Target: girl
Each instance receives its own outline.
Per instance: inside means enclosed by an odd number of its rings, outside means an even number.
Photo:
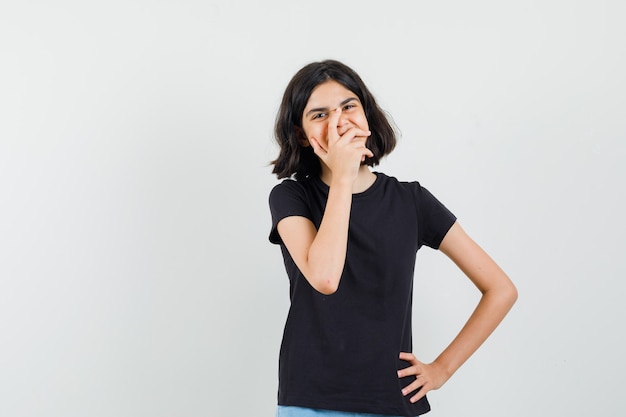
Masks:
[[[290,285],[291,304],[284,331],[279,362],[278,417],[327,416],[416,416],[431,410],[425,394],[441,387],[484,341],[502,320],[517,298],[516,288],[502,270],[463,230],[452,213],[418,182],[403,182],[370,169],[395,147],[396,139],[393,129],[372,95],[356,73],[340,62],[329,60],[306,65],[291,80],[284,94],[276,121],[275,134],[280,150],[272,172],[285,180],[272,189],[269,200],[272,217],[271,242],[280,245]],[[423,245],[440,250],[460,268],[482,293],[481,300],[460,333],[432,363],[424,363],[412,354],[411,312],[414,268],[417,250]]]

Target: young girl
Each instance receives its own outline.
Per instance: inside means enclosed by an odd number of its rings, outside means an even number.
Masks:
[[[280,351],[277,417],[326,416],[416,416],[430,411],[426,393],[441,387],[484,341],[505,316],[517,298],[516,288],[502,270],[463,230],[452,213],[418,182],[403,182],[370,169],[395,147],[396,140],[394,131],[372,95],[356,73],[340,62],[329,60],[306,65],[292,79],[286,89],[276,121],[275,133],[280,149],[273,171],[283,181],[272,189],[269,200],[272,218],[270,241],[280,245],[290,283],[290,306]],[[417,251],[423,245],[440,250],[460,268],[482,293],[481,300],[460,333],[432,363],[421,362],[412,352],[412,298],[414,269]]]

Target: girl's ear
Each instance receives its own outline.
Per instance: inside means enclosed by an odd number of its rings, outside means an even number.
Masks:
[[[295,126],[296,138],[299,144],[303,147],[307,147],[311,146],[309,141],[304,131],[301,127],[297,126]]]

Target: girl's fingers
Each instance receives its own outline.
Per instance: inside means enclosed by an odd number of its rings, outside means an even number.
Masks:
[[[417,361],[416,357],[411,353],[407,352],[400,352],[399,357],[399,359],[407,361],[413,364],[414,364],[415,361]]]
[[[411,404],[416,402],[427,394],[427,390],[426,392],[424,389],[421,389],[417,394],[410,399]]]
[[[326,139],[327,149],[323,148],[319,140],[315,138],[311,138],[310,142],[316,155],[325,162],[338,151],[340,155],[347,151],[351,153],[356,158],[355,161],[364,162],[365,158],[374,156],[373,152],[365,146],[367,139],[371,134],[370,130],[365,130],[354,127],[338,127],[340,116],[341,118],[341,107],[330,112],[328,118],[327,137]]]
[[[317,139],[313,137],[310,138],[310,143],[312,147],[315,154],[322,158],[327,154],[327,152],[321,145]]]
[[[374,156],[373,152],[366,147],[366,143],[368,138],[372,133],[368,130],[364,130],[356,128],[350,128],[342,133],[340,139],[348,142],[354,146],[361,149],[361,156],[360,161],[364,162],[365,158]]]
[[[365,158],[370,157],[370,158],[374,157],[374,155],[372,151],[365,147],[365,145],[364,144],[361,158],[361,162],[365,162]]]
[[[349,128],[340,135],[341,138],[350,141],[357,139],[361,139],[365,141],[371,134],[371,131],[367,130],[363,130],[355,127],[350,127],[352,128]]]
[[[420,376],[417,376],[415,380],[413,382],[402,389],[402,393],[405,397],[406,396],[422,388],[424,384],[424,381],[420,380]]]
[[[328,118],[328,140],[329,144],[336,141],[340,138],[337,127],[341,113],[341,108],[339,107],[331,112]]]

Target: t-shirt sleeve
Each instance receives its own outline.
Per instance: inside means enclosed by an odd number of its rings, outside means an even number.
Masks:
[[[416,182],[414,190],[418,214],[418,232],[419,246],[425,245],[434,249],[438,249],[443,239],[456,220],[454,214],[446,207],[425,188]]]
[[[271,243],[278,244],[282,244],[282,240],[279,235],[277,228],[278,223],[284,218],[292,216],[300,216],[312,219],[309,207],[307,203],[307,197],[303,187],[295,180],[287,179],[273,188],[269,196],[269,205],[271,214],[272,224],[269,239]]]

